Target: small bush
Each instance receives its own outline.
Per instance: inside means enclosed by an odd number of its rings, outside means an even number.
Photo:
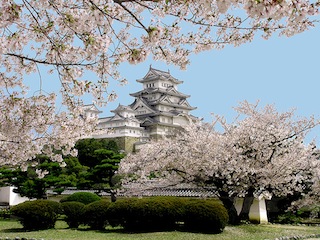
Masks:
[[[320,205],[316,204],[312,205],[310,205],[301,207],[297,212],[296,215],[302,218],[320,218]]]
[[[228,222],[228,213],[224,206],[217,201],[205,200],[192,200],[185,204],[184,221],[184,225],[186,230],[202,232],[218,233],[222,232]]]
[[[276,220],[274,221],[275,223],[286,224],[295,224],[300,223],[302,219],[294,213],[290,211],[287,212],[278,216]]]
[[[65,220],[70,228],[76,228],[83,222],[82,219],[84,211],[84,206],[86,205],[80,202],[63,202],[61,205],[64,215],[65,213],[66,218]]]
[[[6,219],[10,218],[11,214],[11,212],[9,208],[1,208],[0,211],[0,219]]]
[[[80,202],[86,205],[87,204],[97,201],[101,200],[101,198],[97,195],[93,193],[87,192],[77,192],[75,193],[74,193],[61,199],[60,201],[61,203],[66,202],[72,202],[70,201]]]
[[[36,200],[34,201],[27,201],[12,207],[11,210],[12,214],[18,217],[20,222],[26,230],[37,230],[54,228],[56,221],[58,217],[61,212],[61,208],[60,203],[54,201],[48,200]]]
[[[83,216],[84,220],[84,224],[88,225],[93,229],[99,230],[103,230],[106,226],[108,222],[107,223],[108,215],[108,209],[110,205],[110,202],[105,200],[99,200],[101,201],[96,201],[89,204],[84,207],[84,212]]]

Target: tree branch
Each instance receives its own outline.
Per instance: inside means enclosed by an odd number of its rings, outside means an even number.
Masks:
[[[33,62],[46,65],[63,66],[89,66],[94,65],[98,62],[86,63],[65,63],[49,62],[45,60],[39,60],[25,56],[13,53],[7,53],[3,55],[15,57],[19,58],[23,60],[27,60]]]

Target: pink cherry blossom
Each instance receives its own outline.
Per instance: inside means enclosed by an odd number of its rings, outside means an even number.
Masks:
[[[216,116],[212,125],[199,122],[194,123],[175,135],[151,142],[136,153],[129,154],[120,164],[119,173],[126,176],[123,186],[130,186],[130,190],[139,192],[146,188],[187,184],[191,186],[210,188],[216,191],[217,195],[226,194],[230,197],[246,197],[249,193],[256,197],[286,196],[294,193],[311,192],[319,197],[319,179],[320,175],[318,155],[314,144],[305,144],[305,137],[309,130],[319,123],[313,118],[295,118],[293,110],[282,113],[277,112],[273,105],[268,105],[261,109],[255,104],[244,102],[234,109],[239,115],[234,122],[229,124],[223,118]],[[217,130],[218,125],[224,127],[222,132]]]
[[[189,54],[215,49],[221,49],[228,44],[238,46],[250,41],[257,35],[267,39],[274,33],[289,36],[302,32],[313,26],[319,10],[319,2],[304,0],[221,0],[217,1],[201,0],[144,0],[140,1],[122,0],[18,0],[0,0],[0,93],[0,163],[5,164],[23,164],[38,154],[44,152],[55,157],[55,149],[71,150],[75,140],[92,130],[89,123],[81,117],[81,97],[85,94],[91,94],[96,104],[103,105],[117,96],[108,86],[113,79],[121,84],[127,82],[117,70],[123,61],[135,64],[144,61],[148,56],[185,69],[189,63]],[[28,75],[39,82],[39,89],[30,89],[30,83],[26,80]],[[44,92],[43,86],[60,85],[60,92]],[[56,99],[61,99],[62,105],[56,105]]]

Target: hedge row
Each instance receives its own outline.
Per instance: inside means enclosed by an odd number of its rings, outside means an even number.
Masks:
[[[120,226],[126,230],[131,232],[144,231],[158,231],[171,230],[183,227],[186,231],[193,231],[217,233],[222,232],[228,221],[228,214],[226,210],[220,202],[212,200],[204,200],[186,199],[171,197],[156,197],[152,198],[145,198],[141,199],[135,198],[122,199],[112,203],[105,200],[101,200],[90,203],[86,205],[75,201],[59,203],[46,200],[37,200],[20,204],[12,208],[12,213],[20,218],[20,221],[25,229],[32,230],[38,229],[53,228],[59,214],[65,214],[65,220],[68,224],[70,228],[76,228],[81,224],[89,226],[93,229],[103,229],[108,225],[113,227]]]

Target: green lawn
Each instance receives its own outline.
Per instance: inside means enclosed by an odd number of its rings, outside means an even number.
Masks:
[[[10,237],[11,238],[17,237],[34,238],[38,239],[42,238],[46,240],[58,240],[60,239],[67,240],[71,239],[84,240],[90,239],[95,240],[136,240],[205,240],[255,240],[274,239],[278,237],[300,235],[307,236],[313,234],[320,234],[320,227],[312,226],[302,226],[280,225],[271,224],[265,225],[251,225],[227,226],[223,233],[215,235],[213,234],[206,234],[182,232],[175,231],[171,232],[134,233],[136,234],[124,233],[119,230],[107,230],[102,232],[100,231],[93,231],[86,229],[74,230],[68,229],[66,224],[62,221],[58,221],[55,229],[29,232],[24,232],[21,225],[17,221],[2,220],[0,223],[0,238]]]

